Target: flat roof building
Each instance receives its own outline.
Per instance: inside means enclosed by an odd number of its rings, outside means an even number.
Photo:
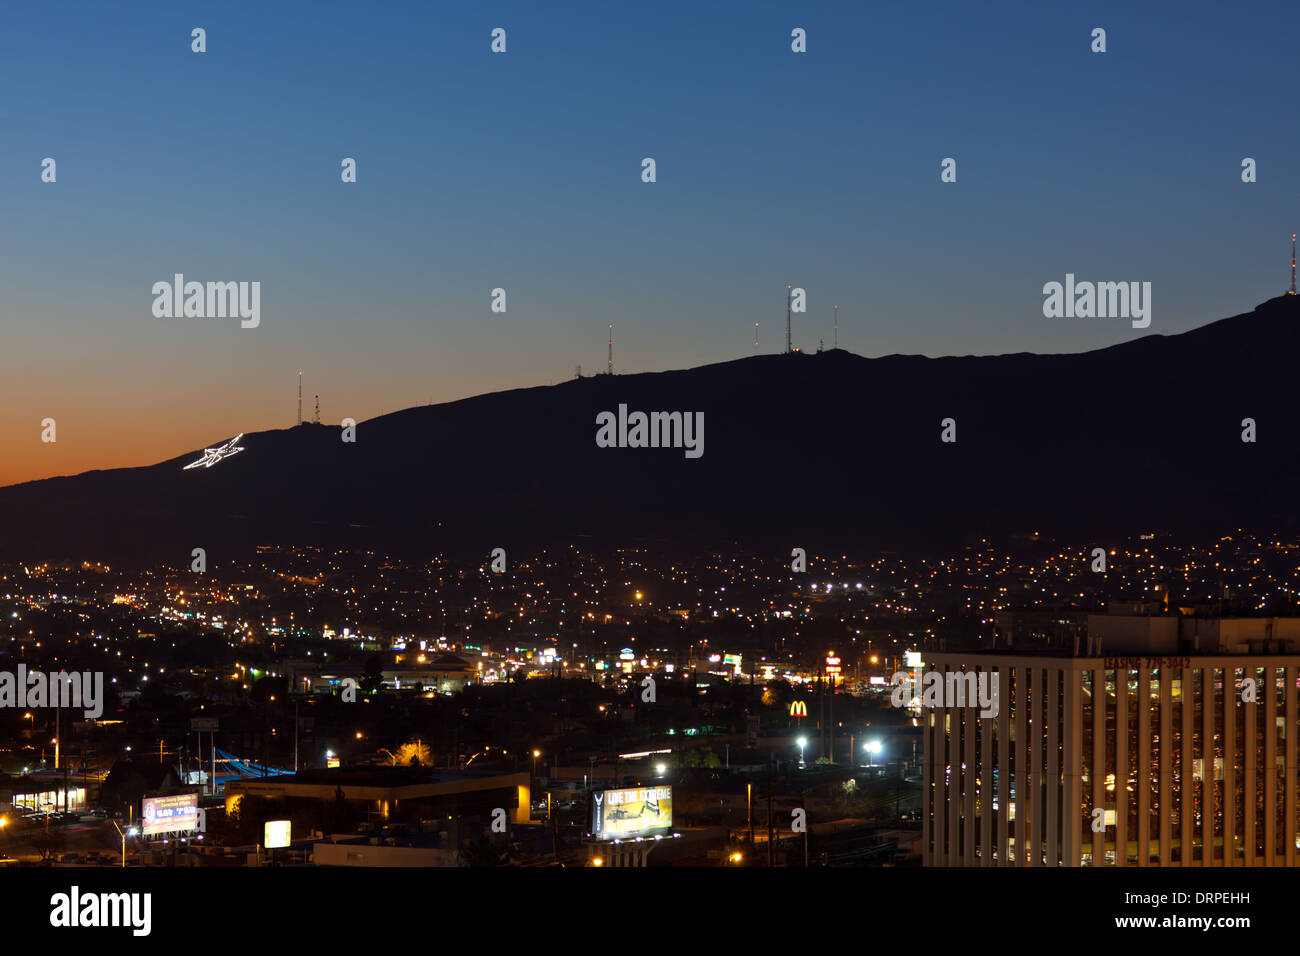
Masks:
[[[1300,618],[1205,618],[1092,614],[1080,647],[1055,652],[926,652],[923,669],[939,675],[940,696],[922,711],[924,749],[922,858],[925,865],[1032,866],[1296,866],[1300,824],[1297,812],[1297,694],[1300,677]],[[974,688],[996,676],[997,707],[982,706]]]
[[[530,815],[530,781],[528,772],[510,773],[440,769],[425,767],[355,767],[321,770],[311,770],[257,780],[232,780],[225,785],[227,811],[233,810],[244,796],[257,796],[294,803],[326,803],[338,800],[359,805],[376,818],[384,821],[432,813],[489,817],[495,808],[504,808],[513,823],[527,823]]]

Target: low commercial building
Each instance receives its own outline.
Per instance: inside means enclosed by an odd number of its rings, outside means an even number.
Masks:
[[[291,809],[296,802],[306,805],[342,801],[360,805],[371,818],[379,821],[408,820],[441,816],[489,818],[495,809],[504,809],[511,822],[526,823],[530,815],[530,774],[414,767],[354,767],[312,770],[255,780],[232,780],[226,784],[226,811],[231,812],[245,795],[285,801]]]

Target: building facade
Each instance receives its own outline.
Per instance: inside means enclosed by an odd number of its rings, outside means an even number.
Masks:
[[[925,865],[1012,866],[1296,866],[1300,823],[1297,813],[1297,685],[1300,680],[1300,619],[1201,620],[1097,616],[1089,622],[1089,644],[1084,654],[926,653],[923,668],[944,675],[944,687],[980,674],[997,675],[997,712],[951,695],[922,710],[924,748],[922,857]]]

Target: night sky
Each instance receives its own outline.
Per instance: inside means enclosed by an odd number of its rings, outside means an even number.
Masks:
[[[1290,234],[1300,228],[1295,48],[1300,4],[1262,1],[1246,7],[1204,1],[1175,3],[448,3],[169,3],[8,5],[0,14],[0,283],[0,483],[158,461],[235,435],[294,424],[297,371],[303,370],[306,416],[317,392],[326,423],[507,388],[550,383],[605,368],[607,323],[616,323],[616,371],[689,367],[753,354],[756,320],[764,352],[782,348],[786,282],[807,289],[808,314],[795,317],[795,344],[809,351],[832,341],[832,305],[840,305],[840,345],[862,355],[1076,351],[1201,326],[1286,291]],[[1042,286],[1070,272],[1080,279],[1152,282],[1153,324],[1142,331],[1119,319],[1045,319]],[[180,272],[193,281],[261,281],[261,327],[242,330],[237,319],[156,319],[151,286]],[[340,182],[342,158],[357,159],[358,183]],[[191,53],[191,28],[207,29],[207,53]],[[57,419],[57,444],[39,441],[44,417]],[[957,159],[957,183],[939,182],[944,157]],[[1241,182],[1242,158],[1258,161],[1258,183]],[[1106,28],[1107,53],[1090,52],[1092,28]],[[507,30],[507,53],[490,52],[492,28]],[[808,53],[790,52],[793,28],[806,29]],[[41,183],[42,158],[57,160],[57,183]],[[494,287],[507,290],[508,312],[489,311]],[[641,182],[641,159],[655,158],[658,182]]]

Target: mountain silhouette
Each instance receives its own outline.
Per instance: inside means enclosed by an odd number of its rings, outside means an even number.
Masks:
[[[408,409],[357,424],[355,443],[344,443],[338,427],[309,425],[243,435],[243,451],[208,468],[182,469],[203,454],[198,448],[153,466],[92,472],[0,488],[0,558],[188,563],[192,548],[205,547],[211,567],[269,544],[363,548],[413,556],[563,544],[577,540],[686,549],[719,546],[861,550],[950,548],[977,538],[1035,531],[1099,544],[1147,530],[1214,536],[1242,528],[1260,532],[1295,531],[1300,421],[1290,392],[1300,343],[1300,296],[1279,296],[1245,313],[1178,335],[1155,335],[1079,354],[863,358],[844,351],[758,356],[685,370],[587,378]],[[704,454],[693,460],[680,448],[601,448],[596,445],[597,416],[623,403],[631,411],[704,412]],[[941,420],[955,419],[956,443],[941,442]],[[1244,418],[1256,421],[1257,442],[1242,442]]]

